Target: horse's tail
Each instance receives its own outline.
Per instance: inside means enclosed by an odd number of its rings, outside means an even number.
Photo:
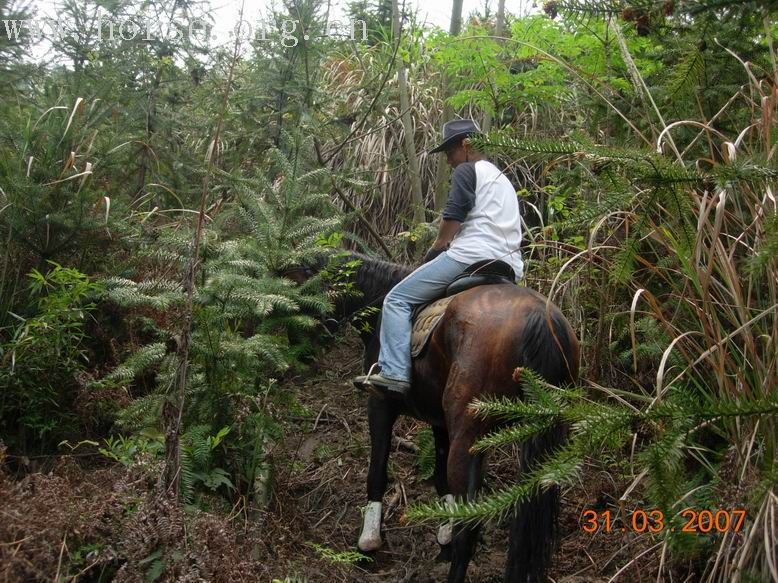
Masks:
[[[505,583],[534,583],[546,580],[546,572],[550,563],[556,537],[556,528],[560,505],[560,494],[558,485],[537,494],[517,507],[512,520]],[[577,380],[578,368],[578,345],[571,328],[560,312],[553,305],[549,311],[542,306],[529,313],[519,345],[519,357],[521,365],[533,370],[551,384],[562,386]],[[522,474],[532,470],[565,439],[565,429],[559,425],[523,444],[521,451],[521,464]]]
[[[545,302],[537,306],[526,315],[526,321],[517,348],[518,365],[531,369],[542,377],[547,382],[556,386],[561,386],[577,380],[578,370],[578,345],[572,330],[564,317],[556,307],[551,305],[546,309]]]

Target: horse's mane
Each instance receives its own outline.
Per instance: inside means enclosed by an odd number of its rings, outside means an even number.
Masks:
[[[353,274],[352,284],[361,292],[358,300],[351,296],[346,302],[345,309],[349,314],[365,306],[380,306],[387,293],[398,283],[413,271],[414,267],[395,263],[372,257],[356,251],[348,250],[340,250],[327,252],[316,256],[305,265],[315,272],[319,272],[327,266],[331,256],[341,256],[337,263],[359,260],[359,264]]]
[[[353,259],[359,259],[361,263],[355,273],[356,287],[362,291],[366,300],[372,303],[383,297],[398,283],[413,271],[413,267],[390,262],[368,256],[358,252],[352,251],[349,252]]]

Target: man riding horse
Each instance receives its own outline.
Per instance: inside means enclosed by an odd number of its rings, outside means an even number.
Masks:
[[[521,240],[520,212],[515,190],[506,176],[471,145],[469,137],[481,133],[478,125],[471,119],[448,121],[443,127],[443,141],[429,153],[445,152],[448,164],[453,168],[450,191],[436,240],[424,258],[425,263],[393,287],[384,299],[380,331],[380,351],[378,361],[367,374],[356,378],[355,383],[391,396],[404,397],[410,388],[412,366],[411,353],[412,308],[443,296],[448,286],[470,265],[481,260],[502,260],[513,268],[515,282],[523,275],[523,264],[519,248]],[[380,366],[380,372],[373,371]]]
[[[515,191],[506,176],[471,145],[469,138],[480,131],[471,119],[445,123],[442,143],[431,152],[444,152],[454,170],[450,192],[437,239],[417,270],[349,251],[357,265],[353,284],[363,295],[341,300],[335,312],[343,316],[356,313],[384,298],[380,329],[375,314],[369,316],[369,325],[360,332],[365,348],[364,365],[369,374],[356,378],[354,383],[370,392],[367,409],[371,448],[367,480],[367,499],[357,547],[363,552],[376,552],[382,545],[382,501],[386,491],[393,426],[400,415],[410,415],[431,425],[435,444],[434,487],[449,509],[460,500],[475,501],[483,479],[484,453],[471,450],[475,442],[497,427],[500,421],[473,416],[468,409],[473,400],[484,398],[523,398],[521,376],[525,367],[556,387],[574,383],[578,377],[579,349],[574,331],[559,309],[540,293],[515,283],[523,274],[519,205]],[[506,583],[543,582],[550,560],[559,505],[559,487],[551,484],[514,507],[505,573]],[[447,583],[463,583],[474,551],[479,525],[447,523],[438,530],[437,542],[451,561]],[[533,471],[564,439],[564,428],[559,423],[522,444],[520,463],[522,473]],[[411,342],[413,310],[429,303],[418,316],[417,342]]]

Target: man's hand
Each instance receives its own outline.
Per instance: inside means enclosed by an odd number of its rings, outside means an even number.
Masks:
[[[430,261],[449,248],[451,242],[462,224],[460,221],[449,219],[442,219],[439,228],[437,237],[431,248],[424,257],[424,263]]]
[[[423,259],[423,264],[433,260],[447,249],[447,247],[439,249],[431,248],[425,255]]]
[[[437,237],[432,246],[432,249],[441,249],[445,250],[449,245],[458,231],[462,224],[460,221],[451,219],[442,219],[438,231]]]

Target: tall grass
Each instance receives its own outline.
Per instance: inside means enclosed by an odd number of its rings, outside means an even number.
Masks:
[[[601,204],[601,213],[591,220],[587,248],[571,253],[549,287],[553,299],[559,289],[565,290],[565,304],[586,304],[586,295],[602,299],[601,325],[587,341],[589,357],[620,336],[628,340],[623,369],[615,361],[601,373],[613,380],[629,375],[625,390],[609,393],[612,398],[639,404],[642,414],[650,414],[667,400],[673,391],[694,395],[713,408],[759,401],[774,401],[778,395],[778,294],[778,264],[775,245],[778,240],[777,170],[775,165],[778,94],[773,84],[757,80],[743,61],[749,80],[716,116],[750,110],[752,114],[743,127],[725,135],[708,119],[681,120],[664,126],[655,143],[681,175],[696,175],[655,187],[666,192],[655,197],[650,186],[636,180],[627,191],[628,205]],[[717,482],[712,503],[728,509],[746,506],[750,525],[742,536],[729,531],[716,538],[702,577],[704,581],[778,580],[776,535],[776,419],[773,415],[721,415],[692,428],[678,471],[687,475],[672,507],[677,516],[694,498],[693,468],[708,467]],[[655,552],[660,559],[660,570],[671,568],[675,537],[666,536]],[[629,490],[654,477],[637,466]],[[696,135],[684,144],[677,134],[681,128],[695,128]],[[595,268],[605,275],[599,282],[584,277]],[[616,193],[601,192],[595,205]],[[602,170],[591,156],[594,173]],[[650,355],[651,343],[662,350]],[[707,143],[707,151],[693,147]],[[657,325],[640,327],[647,320]]]
[[[776,414],[778,399],[778,262],[778,202],[775,195],[778,179],[775,162],[778,92],[771,83],[758,80],[742,60],[748,80],[716,115],[742,120],[742,126],[725,133],[706,118],[667,123],[647,92],[644,116],[655,120],[654,149],[599,146],[580,137],[563,141],[517,140],[510,131],[491,134],[481,141],[481,147],[492,153],[545,162],[549,169],[562,168],[556,183],[581,190],[575,206],[551,229],[534,229],[529,256],[527,285],[543,289],[575,321],[583,342],[584,387],[559,394],[528,390],[530,405],[478,404],[475,411],[493,410],[518,420],[518,424],[478,447],[523,440],[549,425],[549,411],[571,425],[571,441],[543,466],[514,488],[451,511],[434,505],[411,508],[409,516],[422,519],[452,517],[469,522],[498,518],[536,489],[555,483],[573,484],[585,464],[592,463],[614,476],[614,482],[623,484],[618,504],[662,508],[668,521],[678,522],[684,509],[747,509],[747,525],[742,533],[725,532],[705,538],[662,530],[648,554],[658,566],[659,577],[670,576],[681,560],[701,561],[704,581],[778,580],[776,535]],[[637,68],[631,70],[636,84],[646,86]]]

